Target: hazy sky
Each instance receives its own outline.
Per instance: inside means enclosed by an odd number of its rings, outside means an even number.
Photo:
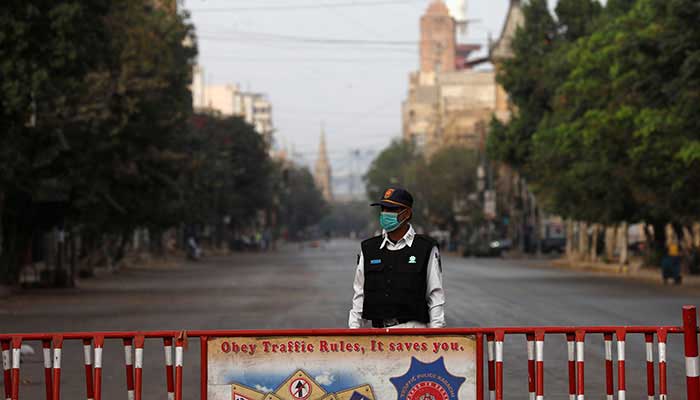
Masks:
[[[419,20],[430,0],[185,0],[184,7],[190,11],[199,37],[199,63],[204,67],[207,84],[239,83],[242,88],[267,94],[273,105],[273,118],[277,131],[275,136],[279,144],[291,146],[309,163],[315,162],[321,122],[325,125],[329,155],[335,171],[348,169],[351,150],[357,150],[371,158],[372,151],[380,150],[401,133],[400,105],[406,95],[408,73],[417,69],[418,59]],[[467,0],[467,18],[474,20],[462,42],[486,44],[489,33],[497,39],[508,7],[508,0]],[[298,40],[299,36],[315,40]]]

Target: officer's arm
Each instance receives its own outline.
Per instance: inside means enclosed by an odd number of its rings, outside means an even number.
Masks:
[[[443,287],[441,262],[438,247],[434,246],[431,252],[427,270],[427,283],[426,298],[429,310],[430,317],[429,328],[441,328],[446,326],[444,312],[445,296]]]
[[[355,277],[353,285],[354,294],[352,304],[352,308],[349,313],[348,327],[352,329],[362,327],[362,316],[364,296],[364,258],[362,252],[359,253]]]

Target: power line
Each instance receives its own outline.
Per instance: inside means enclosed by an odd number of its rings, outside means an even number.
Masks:
[[[291,5],[255,6],[227,7],[221,8],[189,9],[192,13],[225,12],[252,11],[279,11],[300,10],[317,9],[363,7],[373,6],[400,5],[405,5],[411,1],[406,0],[385,0],[383,1],[359,2],[317,3],[315,4]]]
[[[228,31],[224,32],[217,32],[212,35],[207,34],[203,35],[196,35],[200,38],[223,39],[230,40],[231,36],[220,36],[219,34],[248,37],[259,40],[297,42],[299,43],[331,45],[337,44],[356,45],[385,46],[404,46],[417,47],[418,43],[414,41],[382,40],[370,40],[356,39],[334,38],[312,37],[299,36],[264,32],[240,31]]]

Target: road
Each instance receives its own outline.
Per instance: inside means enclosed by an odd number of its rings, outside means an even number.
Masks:
[[[261,254],[240,254],[162,268],[135,268],[81,282],[79,289],[28,291],[7,299],[0,305],[4,332],[217,329],[335,328],[346,326],[358,243],[339,239],[318,248],[289,246],[276,252]],[[444,256],[443,261],[448,326],[599,325],[621,324],[634,325],[680,324],[682,304],[699,304],[697,293],[692,290],[546,267],[539,261],[464,258]],[[521,337],[506,337],[504,354],[506,399],[526,398],[527,394],[527,369],[525,340]],[[567,399],[566,346],[563,337],[547,337],[545,349],[545,393],[547,398]],[[85,399],[81,345],[67,342],[64,348],[62,397],[66,399]],[[104,399],[125,399],[125,393],[122,345],[108,341],[104,356]],[[144,372],[144,399],[165,399],[162,344],[146,341]],[[586,340],[586,389],[589,397],[604,399],[602,338],[590,336]],[[644,347],[641,338],[629,338],[627,347],[629,399],[645,396]],[[43,399],[43,362],[38,354],[25,359],[22,368],[21,399]],[[669,389],[672,397],[685,396],[681,337],[669,341]],[[198,399],[199,348],[193,340],[185,356],[185,399]]]

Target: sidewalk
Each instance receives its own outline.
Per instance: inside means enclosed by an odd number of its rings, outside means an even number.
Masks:
[[[663,283],[661,279],[661,272],[659,268],[655,268],[643,267],[639,264],[635,265],[622,266],[618,264],[610,264],[601,262],[579,261],[573,261],[566,258],[560,258],[551,261],[549,264],[556,268],[568,269],[621,277],[628,279],[642,280],[655,283],[661,286]],[[692,275],[684,274],[683,281],[681,286],[685,287],[700,288],[700,275]]]

